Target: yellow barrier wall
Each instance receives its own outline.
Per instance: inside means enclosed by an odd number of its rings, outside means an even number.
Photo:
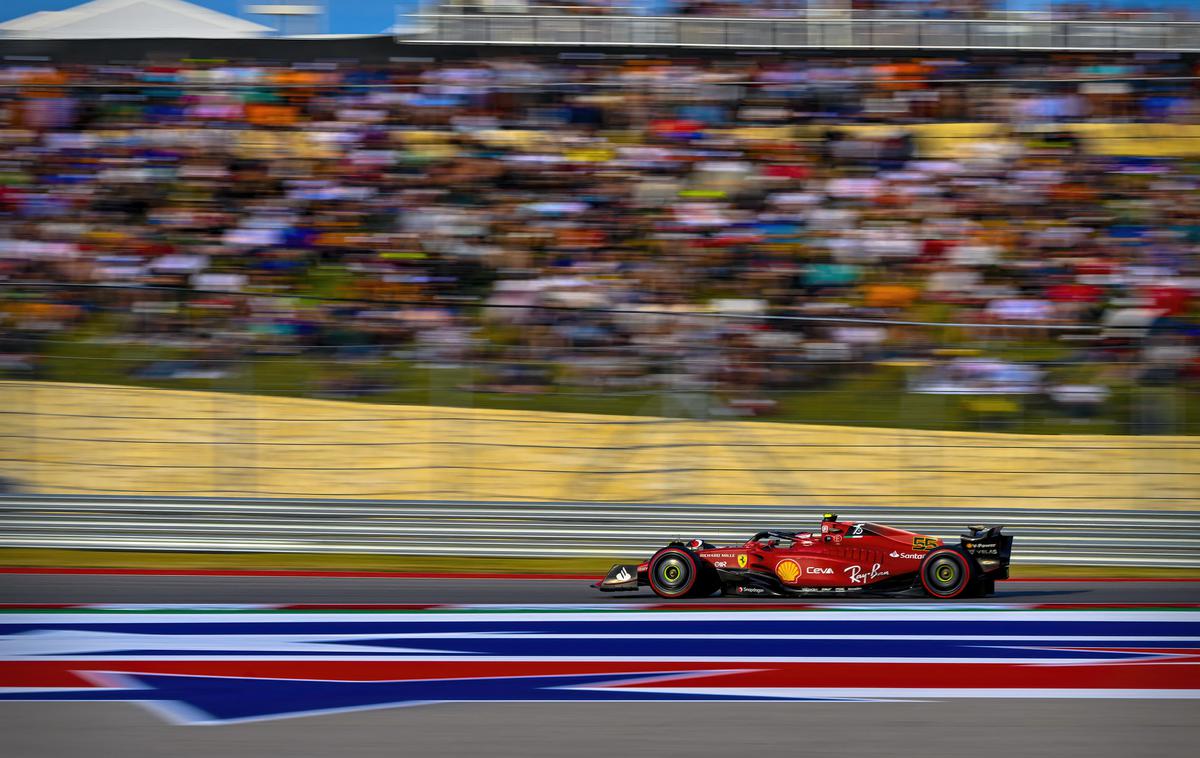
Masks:
[[[945,122],[897,126],[882,124],[855,124],[804,126],[755,126],[713,130],[718,133],[742,139],[776,142],[799,138],[815,138],[832,127],[850,134],[880,135],[905,131],[914,135],[921,155],[928,157],[960,158],[971,153],[975,143],[1014,142],[1014,127],[1006,123],[969,122]],[[1085,138],[1085,149],[1092,154],[1168,157],[1192,157],[1200,155],[1200,125],[1171,123],[1133,123],[1073,122],[1042,125],[1043,130],[1075,133]],[[234,135],[238,153],[250,158],[268,155],[306,157],[331,157],[330,147],[310,133],[255,130]],[[431,158],[443,158],[455,155],[461,150],[450,139],[451,133],[438,131],[397,132],[396,138],[411,154]],[[568,149],[543,130],[495,129],[480,134],[482,140],[499,146],[561,151]],[[606,160],[612,157],[608,147],[574,156],[581,160]],[[621,132],[605,133],[614,145],[623,141]]]
[[[1109,123],[1079,122],[1053,124],[1042,127],[1042,131],[1072,133],[1084,139],[1084,150],[1095,155],[1158,157],[1200,157],[1200,125],[1165,123]],[[1016,143],[1016,132],[1008,124],[967,122],[906,125],[903,129],[914,136],[920,155],[933,158],[959,158],[974,153],[978,144]],[[845,125],[835,127],[846,133],[878,136],[898,131],[894,125]],[[793,127],[793,134],[813,137],[831,127]]]
[[[1195,437],[1051,436],[945,432],[734,421],[713,421],[387,405],[92,385],[4,382],[0,383],[0,473],[28,492],[85,494],[244,495],[356,498],[689,502],[753,504],[799,502],[821,507],[946,505],[1177,509],[1194,507],[1200,496],[1200,452]]]

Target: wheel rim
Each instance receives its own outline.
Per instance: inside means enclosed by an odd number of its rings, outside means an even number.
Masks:
[[[963,568],[960,562],[950,555],[934,557],[926,571],[927,578],[931,586],[939,593],[952,593],[960,587],[965,578]]]
[[[658,562],[655,569],[655,576],[662,588],[667,591],[678,591],[686,585],[690,578],[690,567],[680,557],[673,555],[668,555]]]

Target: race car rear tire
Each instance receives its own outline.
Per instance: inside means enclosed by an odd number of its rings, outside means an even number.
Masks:
[[[668,547],[657,552],[649,561],[647,574],[651,588],[658,596],[671,599],[712,594],[712,585],[708,576],[707,566],[693,551],[680,547]]]
[[[971,594],[979,590],[979,583],[976,575],[977,571],[973,561],[961,552],[952,548],[941,548],[929,552],[923,560],[919,573],[922,587],[929,596],[941,599],[950,599]]]

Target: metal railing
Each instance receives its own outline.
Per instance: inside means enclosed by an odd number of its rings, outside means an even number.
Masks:
[[[718,48],[900,49],[1107,51],[1200,51],[1200,22],[1128,21],[1056,21],[1024,19],[914,19],[880,18],[827,19],[776,19],[567,15],[439,14],[411,15],[412,30],[398,35],[398,42],[594,46],[665,46]]]
[[[125,498],[26,496],[0,498],[0,547],[242,552],[344,553],[424,555],[644,557],[673,538],[702,537],[714,542],[740,542],[763,528],[802,529],[816,522],[816,505],[760,506],[407,501],[332,501],[309,499]],[[1098,510],[1047,510],[1012,508],[866,508],[843,512],[848,520],[880,522],[954,540],[968,523],[1003,524],[1014,537],[1014,563],[1200,567],[1200,512],[1129,512]]]

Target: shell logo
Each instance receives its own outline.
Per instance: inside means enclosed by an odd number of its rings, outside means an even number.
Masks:
[[[786,559],[778,563],[775,568],[775,572],[780,579],[785,583],[792,583],[796,581],[800,574],[800,567],[794,560]]]

